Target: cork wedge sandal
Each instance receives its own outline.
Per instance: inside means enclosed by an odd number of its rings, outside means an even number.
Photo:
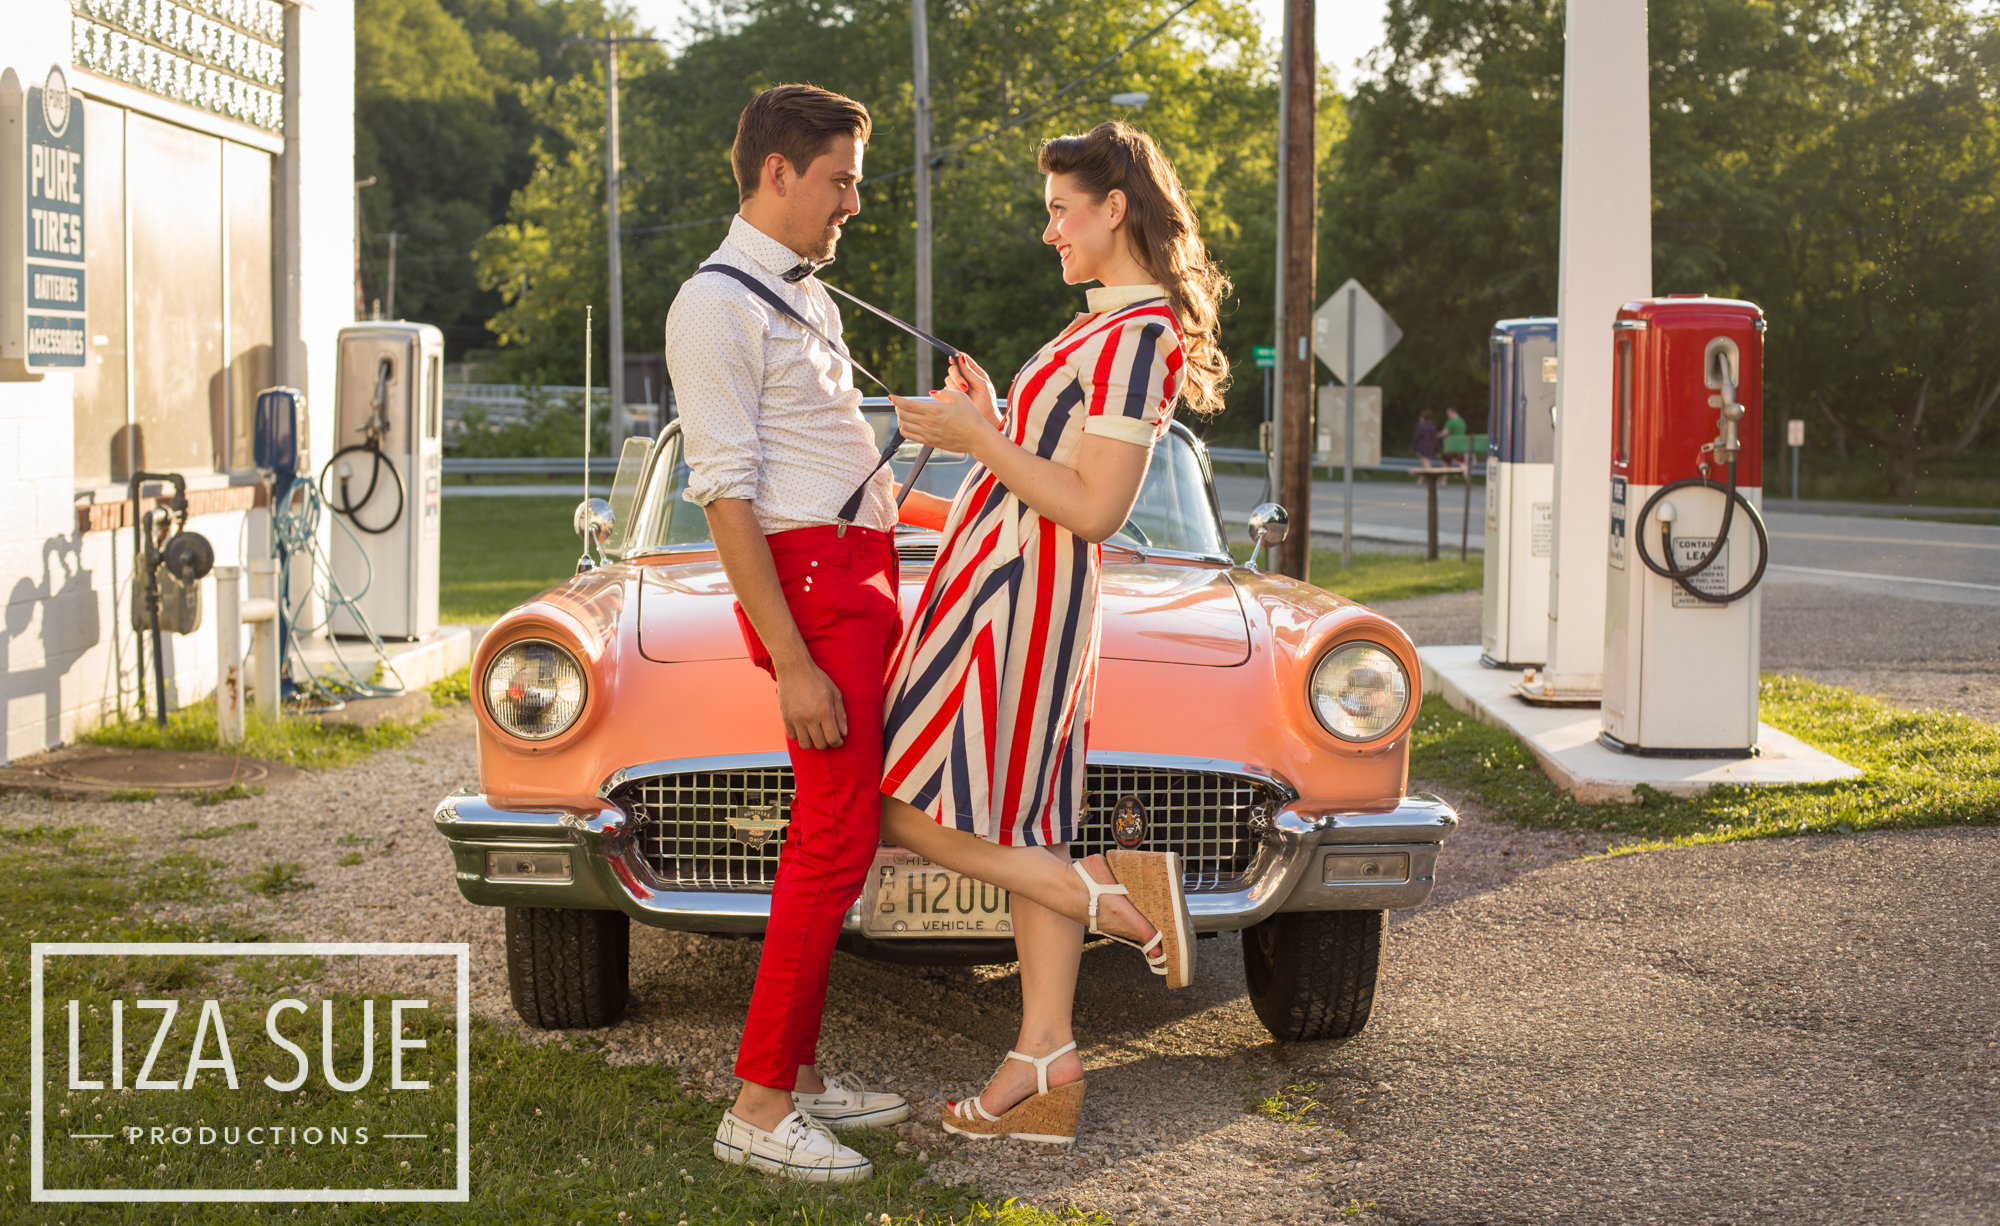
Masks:
[[[942,1125],[946,1132],[978,1140],[1012,1139],[1047,1144],[1072,1145],[1076,1138],[1085,1088],[1084,1079],[1051,1088],[1048,1082],[1048,1065],[1077,1048],[1074,1040],[1041,1057],[1033,1057],[1017,1051],[1009,1051],[1006,1058],[1030,1063],[1036,1069],[1037,1093],[996,1116],[986,1110],[978,1097],[946,1104]]]
[[[1182,886],[1178,855],[1173,852],[1140,852],[1115,849],[1105,854],[1105,861],[1120,884],[1105,886],[1092,878],[1079,860],[1071,864],[1090,892],[1088,932],[1140,950],[1153,974],[1166,978],[1169,990],[1187,987],[1194,973],[1194,936]],[[1106,894],[1125,895],[1155,930],[1154,938],[1142,943],[1101,931],[1098,921],[1099,897]]]

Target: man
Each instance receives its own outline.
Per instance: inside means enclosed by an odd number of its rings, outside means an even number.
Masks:
[[[833,949],[843,917],[860,893],[878,841],[884,674],[900,633],[892,473],[874,470],[879,452],[841,351],[841,320],[829,294],[810,274],[832,258],[844,223],[859,211],[858,185],[871,121],[861,104],[813,86],[781,85],[759,95],[743,110],[731,158],[741,202],[727,238],[708,260],[749,276],[763,292],[730,275],[701,272],[683,284],[667,317],[666,352],[692,475],[684,497],[703,507],[753,660],[773,675],[796,781],[761,959],[736,1066],[743,1090],[716,1132],[716,1157],[813,1182],[866,1179],[873,1166],[822,1127],[895,1123],[909,1117],[902,1097],[847,1089],[817,1073],[815,1051]],[[852,526],[838,532],[835,517],[864,481],[867,487]],[[775,307],[772,294],[813,329]]]
[[[1433,423],[1429,410],[1422,410],[1412,438],[1413,451],[1426,469],[1439,459],[1440,452],[1440,433]]]

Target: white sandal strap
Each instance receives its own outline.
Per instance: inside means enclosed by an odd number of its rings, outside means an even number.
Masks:
[[[1036,1069],[1038,1094],[1047,1094],[1050,1090],[1048,1082],[1048,1066],[1060,1057],[1076,1050],[1077,1043],[1073,1040],[1063,1046],[1041,1057],[1033,1057],[1020,1052],[1010,1050],[1007,1054],[1007,1058],[1030,1063]]]
[[[1085,884],[1089,892],[1088,913],[1088,931],[1094,935],[1109,935],[1102,932],[1098,926],[1098,909],[1100,895],[1129,895],[1128,889],[1122,885],[1117,884],[1106,886],[1095,880],[1085,868],[1083,862],[1079,860],[1070,862],[1072,867]]]

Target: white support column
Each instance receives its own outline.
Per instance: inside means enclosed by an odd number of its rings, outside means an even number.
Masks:
[[[1610,326],[1623,302],[1651,296],[1649,74],[1645,0],[1572,0],[1567,6],[1558,304],[1558,384],[1554,462],[1554,516],[1545,683],[1548,696],[1597,697],[1602,687],[1612,387]]]
[[[251,599],[245,602],[242,614],[244,620],[254,625],[252,655],[251,686],[256,696],[257,707],[262,714],[275,718],[279,711],[280,665],[277,628],[278,562],[272,557],[251,558],[249,565]]]
[[[244,698],[245,680],[242,667],[241,631],[241,569],[233,565],[214,565],[217,644],[217,682],[215,696],[217,711],[217,738],[220,745],[240,744],[244,736]]]

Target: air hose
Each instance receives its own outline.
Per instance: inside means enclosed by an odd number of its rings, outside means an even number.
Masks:
[[[323,468],[319,480],[321,496],[330,508],[344,517],[357,529],[368,534],[379,535],[387,532],[399,523],[405,508],[406,493],[403,480],[394,463],[380,448],[379,439],[371,438],[366,442],[345,447],[336,452]],[[357,501],[349,498],[349,474],[341,472],[338,498],[325,490],[327,477],[342,459],[351,454],[366,454],[372,459],[367,488]],[[358,512],[371,501],[378,486],[381,473],[385,468],[391,477],[396,495],[396,510],[387,522],[377,528],[361,523]]]
[[[1737,489],[1735,460],[1727,462],[1727,485],[1720,484],[1706,477],[1679,479],[1660,488],[1644,504],[1633,524],[1632,534],[1640,560],[1652,572],[1674,582],[1691,597],[1708,604],[1727,605],[1745,596],[1760,584],[1769,559],[1769,534],[1759,512]],[[1671,540],[1673,518],[1671,513],[1661,519],[1661,541],[1667,564],[1657,561],[1648,549],[1644,529],[1647,521],[1667,496],[1678,490],[1693,488],[1713,490],[1725,494],[1725,509],[1720,528],[1707,555],[1685,567],[1674,568]],[[1695,588],[1691,580],[1705,571],[1722,555],[1738,504],[1750,520],[1758,541],[1759,555],[1754,572],[1742,587],[1721,596]]]
[[[394,463],[381,449],[381,439],[390,432],[389,405],[389,387],[395,364],[385,356],[378,361],[376,384],[371,401],[372,416],[357,430],[365,434],[365,441],[337,450],[320,472],[318,490],[325,503],[360,531],[373,535],[386,533],[400,522],[405,509],[406,492],[403,480]],[[358,512],[371,501],[378,487],[381,473],[386,466],[396,491],[396,510],[387,523],[371,528],[360,521]],[[341,462],[345,456],[366,453],[371,462],[367,488],[357,502],[349,497],[349,470]],[[339,498],[334,498],[325,488],[327,477],[341,464]]]

